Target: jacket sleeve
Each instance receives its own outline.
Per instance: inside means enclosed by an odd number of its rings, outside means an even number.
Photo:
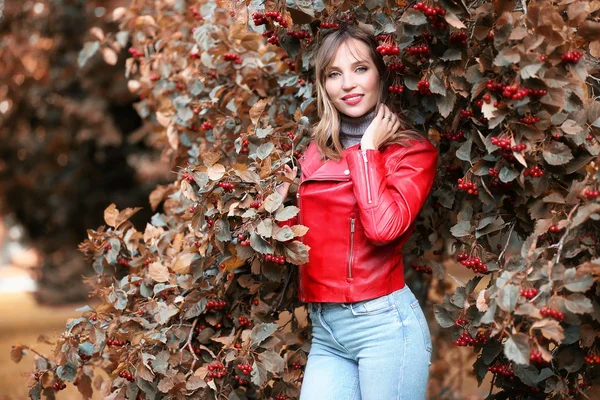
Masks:
[[[437,150],[429,141],[414,141],[395,159],[393,171],[388,175],[383,156],[378,150],[370,150],[363,151],[358,149],[347,154],[347,160],[353,182],[353,188],[359,209],[359,215],[366,237],[375,244],[382,245],[390,242],[396,239],[406,232],[411,226],[425,202],[433,184],[436,172],[437,162]]]

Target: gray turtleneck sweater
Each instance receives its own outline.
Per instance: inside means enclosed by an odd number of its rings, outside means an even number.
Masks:
[[[360,143],[361,140],[364,133],[376,115],[376,108],[374,108],[361,117],[353,118],[340,113],[341,120],[340,123],[340,140],[344,149]]]

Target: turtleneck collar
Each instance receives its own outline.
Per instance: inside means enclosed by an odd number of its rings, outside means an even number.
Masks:
[[[375,117],[376,113],[376,108],[374,108],[362,116],[354,118],[341,113],[340,114],[340,139],[344,148],[347,148],[359,143],[364,133]]]

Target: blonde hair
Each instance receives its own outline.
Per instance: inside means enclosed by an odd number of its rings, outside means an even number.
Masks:
[[[379,88],[379,95],[376,107],[376,111],[381,104],[385,104],[395,113],[401,114],[399,106],[390,99],[388,88],[390,77],[390,73],[381,55],[376,50],[378,43],[373,35],[356,26],[343,24],[338,30],[331,31],[321,38],[317,46],[314,57],[316,74],[317,102],[319,120],[313,127],[313,137],[323,156],[328,159],[340,160],[343,149],[340,139],[340,115],[328,95],[325,88],[326,72],[327,68],[334,58],[338,48],[349,39],[354,38],[366,44],[369,50],[369,55],[377,69],[380,77]],[[400,115],[401,129],[399,133],[381,143],[376,143],[377,148],[381,149],[392,143],[404,144],[411,139],[425,140],[424,136],[418,132]]]

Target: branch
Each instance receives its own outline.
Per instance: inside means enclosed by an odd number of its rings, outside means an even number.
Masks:
[[[581,203],[577,203],[569,213],[567,219],[567,226],[565,232],[559,241],[558,245],[558,249],[554,263],[555,266],[558,263],[563,249],[564,243],[564,242],[570,231],[571,225],[570,223],[573,215]]]
[[[498,257],[498,261],[500,261],[504,255],[505,252],[509,244],[512,233],[516,224],[516,223],[514,220],[511,224],[510,230],[507,238],[506,243],[503,249]]]

